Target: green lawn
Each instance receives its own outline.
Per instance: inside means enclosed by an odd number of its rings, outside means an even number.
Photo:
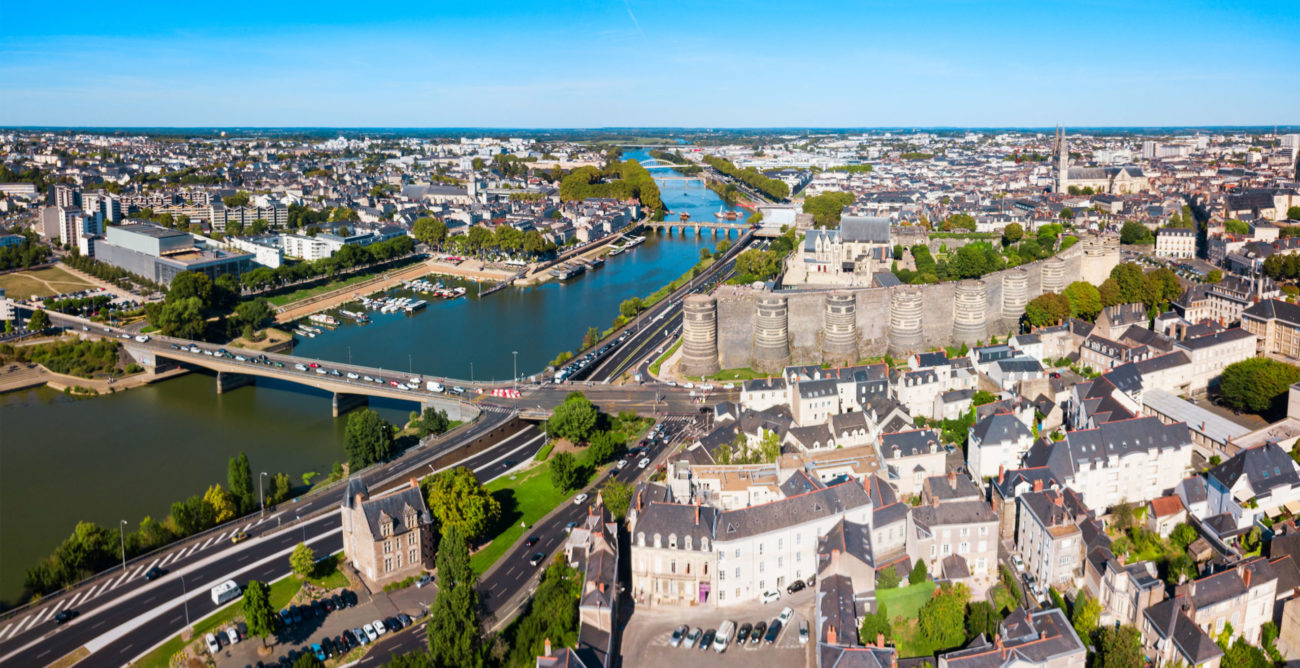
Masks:
[[[669,349],[664,352],[657,360],[650,365],[650,372],[656,375],[658,374],[662,365],[680,346],[682,342],[682,338],[678,338]]]
[[[755,371],[749,368],[737,368],[735,369],[725,369],[709,377],[711,380],[728,381],[747,380],[770,377],[770,374],[763,373]]]
[[[336,279],[313,287],[305,288],[289,293],[272,297],[268,299],[271,304],[277,306],[283,306],[290,303],[371,279],[377,276],[377,273],[368,273],[364,272],[344,279]]]
[[[924,603],[930,599],[931,595],[936,588],[936,583],[928,580],[921,583],[889,590],[878,590],[876,595],[878,601],[885,604],[891,618],[901,616],[907,619],[915,619]]]
[[[495,529],[497,533],[488,545],[471,556],[471,566],[476,574],[481,575],[513,545],[526,531],[519,524],[524,522],[530,527],[548,513],[571,497],[570,493],[556,490],[551,483],[548,466],[538,466],[521,474],[499,478],[485,486],[501,504],[502,513]]]

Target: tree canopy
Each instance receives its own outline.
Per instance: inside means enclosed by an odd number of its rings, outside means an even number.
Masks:
[[[442,526],[456,526],[465,537],[472,538],[480,536],[499,519],[501,512],[500,502],[482,485],[468,467],[459,466],[427,478],[427,496],[430,510]]]
[[[582,442],[589,438],[596,428],[599,418],[599,411],[585,396],[578,392],[573,392],[561,404],[554,409],[546,424],[546,433],[577,443]]]
[[[1071,315],[1071,306],[1067,297],[1057,293],[1047,292],[1027,302],[1025,313],[1026,320],[1032,327],[1040,327],[1060,323]]]
[[[1284,403],[1290,385],[1300,380],[1300,367],[1267,358],[1257,357],[1230,364],[1222,373],[1219,384],[1222,401],[1230,407],[1257,413],[1262,413],[1278,408]]]
[[[426,629],[429,651],[434,665],[479,668],[484,664],[479,632],[477,579],[470,565],[467,538],[455,524],[443,528],[436,561],[439,589],[430,611],[430,616]]]
[[[843,192],[826,192],[821,194],[805,198],[802,208],[803,212],[813,214],[814,224],[819,227],[838,227],[841,219],[842,210],[847,206],[855,201],[856,197],[853,193]]]
[[[344,447],[349,457],[350,470],[357,471],[370,465],[387,459],[394,454],[393,426],[385,420],[374,410],[366,408],[355,411],[349,415],[345,431]]]

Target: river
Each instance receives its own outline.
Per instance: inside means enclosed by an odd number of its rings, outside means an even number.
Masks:
[[[330,418],[329,396],[286,383],[264,382],[217,396],[212,376],[193,374],[106,397],[76,400],[45,388],[0,395],[0,599],[11,601],[20,593],[24,571],[70,534],[77,520],[90,520],[111,528],[124,518],[133,530],[144,516],[165,517],[171,503],[225,481],[228,458],[244,450],[255,472],[287,472],[298,482],[306,470],[327,474],[334,461],[346,459],[341,447],[344,421]],[[532,288],[507,288],[479,300],[472,282],[467,298],[431,302],[428,308],[411,315],[372,313],[373,323],[362,326],[348,324],[298,344],[295,354],[404,370],[409,367],[422,374],[481,379],[509,379],[517,349],[520,374],[538,372],[561,351],[577,348],[588,326],[608,327],[625,298],[648,295],[698,262],[700,249],[720,241],[707,234],[698,238],[649,234],[645,243],[566,283],[551,282]],[[698,183],[667,182],[660,191],[672,211],[687,211],[697,220],[712,220],[722,201]],[[404,423],[409,404],[371,402],[390,421]],[[648,156],[636,150],[625,157],[646,160]]]

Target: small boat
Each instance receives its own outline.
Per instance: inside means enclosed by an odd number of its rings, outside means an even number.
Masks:
[[[679,221],[689,221],[691,218],[690,214],[686,212],[680,212],[679,215]]]
[[[612,256],[616,256],[624,252],[627,249],[621,245],[611,245],[609,255]]]

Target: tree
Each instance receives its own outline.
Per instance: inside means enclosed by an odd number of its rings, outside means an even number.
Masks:
[[[1134,221],[1127,221],[1121,227],[1120,238],[1121,244],[1130,245],[1139,245],[1152,243],[1154,238],[1149,228],[1142,224]]]
[[[877,589],[882,590],[887,590],[897,588],[901,582],[901,578],[894,566],[888,566],[885,568],[877,571],[876,575],[877,581]]]
[[[966,624],[965,624],[967,639],[970,640],[982,634],[987,638],[991,638],[998,632],[1001,616],[989,601],[974,601],[969,604],[966,616]]]
[[[345,431],[345,449],[349,457],[350,470],[358,471],[370,465],[384,460],[392,456],[394,450],[393,427],[376,412],[370,409],[363,409],[352,413],[349,417]]]
[[[1287,218],[1290,220],[1300,220],[1300,206],[1290,206],[1287,211]]]
[[[412,232],[416,239],[432,247],[440,248],[446,239],[448,232],[446,224],[436,218],[428,217],[420,217],[413,223]]]
[[[1099,601],[1089,596],[1087,592],[1081,589],[1075,599],[1071,619],[1072,624],[1080,638],[1089,638],[1099,624],[1102,610]]]
[[[723,256],[731,247],[732,245],[729,239],[724,239],[719,241],[715,246],[714,255],[717,256]]]
[[[1258,526],[1252,526],[1250,530],[1245,535],[1241,537],[1240,542],[1241,546],[1245,552],[1250,553],[1259,549],[1262,540],[1261,531]]]
[[[1283,404],[1290,385],[1300,380],[1300,367],[1267,358],[1258,357],[1237,362],[1226,367],[1221,375],[1219,384],[1222,401],[1230,407],[1257,413],[1261,413],[1278,408]]]
[[[599,410],[580,393],[575,392],[571,394],[558,406],[554,410],[546,425],[546,432],[551,435],[566,439],[575,443],[581,442],[587,439],[595,428],[599,417]]]
[[[918,628],[929,650],[939,651],[959,646],[965,641],[965,615],[967,603],[970,596],[968,587],[961,583],[945,583],[935,590],[931,597],[921,608],[918,620]]]
[[[1070,316],[1071,311],[1069,300],[1064,295],[1049,292],[1041,295],[1028,302],[1025,311],[1026,320],[1032,327],[1038,327],[1060,323]]]
[[[1024,228],[1018,223],[1010,223],[1003,229],[1002,242],[1004,246],[1009,246],[1022,240],[1024,236]]]
[[[1098,288],[1098,292],[1101,302],[1102,309],[1122,303],[1120,289],[1117,281],[1113,278],[1107,278]]]
[[[1141,267],[1133,263],[1122,263],[1112,269],[1110,277],[1116,281],[1121,301],[1118,303],[1137,303],[1143,300],[1145,291],[1143,283],[1143,273]]]
[[[1216,284],[1222,281],[1223,277],[1223,272],[1217,268],[1207,273],[1205,282],[1209,284]]]
[[[41,332],[50,327],[51,323],[48,315],[43,308],[34,311],[28,322],[27,327],[30,331]]]
[[[1228,234],[1241,235],[1246,235],[1250,234],[1250,226],[1246,223],[1237,219],[1228,219],[1224,221],[1224,229]]]
[[[429,477],[427,496],[430,510],[443,527],[454,526],[465,536],[469,538],[480,536],[501,517],[501,503],[482,485],[468,467],[460,466]]]
[[[288,499],[292,491],[292,483],[290,477],[285,473],[277,473],[272,478],[270,486],[270,490],[267,496],[267,505],[275,505]]]
[[[436,569],[439,580],[439,590],[430,610],[430,619],[426,626],[429,651],[434,665],[479,668],[484,664],[479,637],[477,579],[470,565],[467,538],[453,525],[443,529],[436,562]]]
[[[869,644],[873,643],[882,636],[886,639],[890,639],[892,635],[892,628],[888,613],[887,604],[878,600],[876,612],[864,615],[859,631],[859,637],[862,642]]]
[[[558,490],[566,492],[576,487],[579,481],[580,473],[580,466],[573,454],[566,452],[562,452],[553,456],[549,464],[550,476],[553,486]]]
[[[924,559],[918,559],[909,574],[909,584],[918,584],[924,582],[928,579],[928,571]]]
[[[274,315],[266,299],[256,299],[239,303],[235,308],[235,312],[239,321],[255,329],[263,327]]]
[[[633,297],[623,301],[620,305],[620,314],[627,318],[632,318],[644,309],[644,303],[640,297]]]
[[[1094,645],[1093,668],[1140,668],[1145,664],[1140,633],[1137,628],[1129,625],[1119,627],[1107,626],[1099,628],[1094,636]]]
[[[1072,209],[1068,207],[1064,207],[1060,212],[1059,217],[1064,220],[1072,220],[1075,216],[1075,215]]]
[[[1170,557],[1164,562],[1165,572],[1164,581],[1171,586],[1176,586],[1186,581],[1194,579],[1198,576],[1197,566],[1186,553],[1181,552]]]
[[[612,459],[618,453],[621,444],[615,434],[608,431],[600,431],[591,437],[587,450],[587,460],[594,468]]]
[[[842,210],[857,198],[853,193],[839,192],[828,192],[818,195],[804,198],[803,212],[812,214],[816,227],[837,227],[840,222]]]
[[[416,420],[416,424],[420,437],[423,438],[431,434],[438,435],[446,432],[451,426],[451,422],[446,412],[433,406],[425,407],[423,412]]]
[[[1122,533],[1127,532],[1134,524],[1135,511],[1132,503],[1126,501],[1122,501],[1111,508],[1111,522],[1118,531]]]
[[[600,490],[605,506],[616,520],[621,520],[626,515],[634,490],[630,484],[622,482],[616,479],[612,479]]]
[[[313,575],[316,569],[316,564],[314,552],[311,548],[304,543],[299,543],[292,551],[289,558],[291,570],[303,580]]]
[[[292,668],[324,668],[324,664],[311,652],[306,652],[298,657],[294,663]]]
[[[971,400],[972,406],[976,407],[995,402],[997,399],[996,395],[986,390],[977,390]]]
[[[212,509],[212,516],[214,524],[221,524],[235,517],[237,513],[234,499],[229,492],[218,484],[214,484],[209,487],[203,498],[204,502]]]
[[[1091,321],[1100,311],[1102,307],[1101,296],[1098,288],[1085,281],[1075,281],[1068,286],[1063,293],[1069,302],[1071,316]]]
[[[242,452],[230,459],[228,467],[228,487],[235,500],[240,514],[248,513],[257,506],[257,499],[254,494],[251,468],[246,454]]]
[[[263,639],[264,645],[267,638],[274,634],[276,613],[269,600],[269,589],[266,584],[258,580],[250,580],[245,589],[241,604],[249,635]]]
[[[1244,638],[1238,637],[1226,650],[1220,664],[1221,668],[1270,668],[1273,664],[1261,649],[1246,642]]]
[[[1182,551],[1186,549],[1198,536],[1196,530],[1189,524],[1182,522],[1177,525],[1172,531],[1169,538],[1170,542],[1177,550]]]

